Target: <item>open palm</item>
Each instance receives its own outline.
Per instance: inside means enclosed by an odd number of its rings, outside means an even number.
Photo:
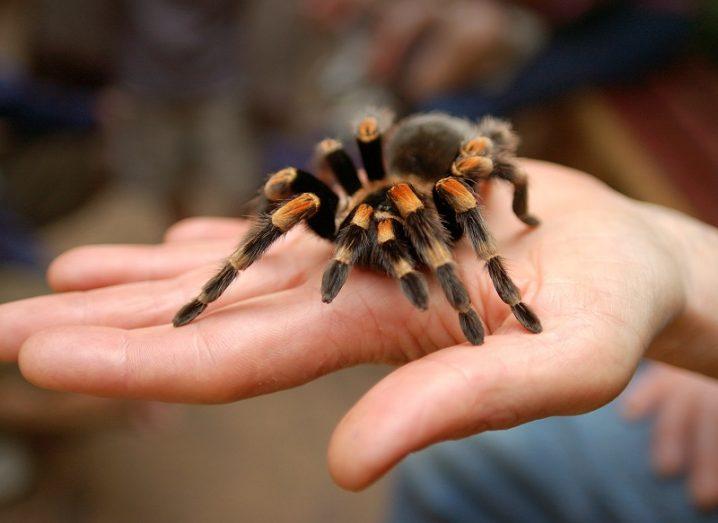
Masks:
[[[531,183],[531,209],[542,221],[540,228],[528,229],[511,214],[509,192],[497,185],[484,194],[488,222],[518,286],[543,323],[544,332],[535,336],[522,329],[496,294],[486,272],[467,244],[460,243],[455,254],[475,306],[487,329],[485,345],[478,347],[465,344],[457,319],[436,285],[432,285],[429,311],[420,313],[409,304],[394,281],[373,272],[355,269],[339,296],[330,306],[321,302],[318,286],[333,247],[300,230],[292,233],[243,274],[203,317],[180,329],[168,324],[179,306],[192,296],[232,248],[246,225],[239,220],[193,219],[173,226],[163,244],[155,246],[95,246],[78,248],[58,258],[50,269],[49,280],[59,294],[0,305],[0,355],[7,360],[18,358],[25,377],[40,386],[100,395],[191,402],[225,402],[295,386],[342,367],[365,362],[406,363],[370,390],[344,418],[334,434],[329,455],[331,472],[341,486],[356,489],[368,485],[408,453],[437,441],[510,426],[551,415],[579,413],[597,408],[614,398],[626,385],[653,338],[681,311],[684,295],[669,239],[659,235],[650,218],[651,208],[626,199],[585,175],[552,164],[524,161]]]

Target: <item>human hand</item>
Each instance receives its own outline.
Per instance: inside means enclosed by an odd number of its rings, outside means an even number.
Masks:
[[[336,31],[343,29],[356,18],[364,12],[373,8],[376,0],[303,0],[301,3],[301,9],[307,18],[322,27],[328,29],[332,29]]]
[[[410,101],[419,102],[470,85],[479,78],[502,66],[507,58],[509,21],[505,6],[493,0],[462,0],[450,2],[427,0],[419,2],[412,0],[402,0],[385,4],[377,10],[370,57],[369,70],[376,80],[396,86]]]
[[[507,58],[509,21],[505,6],[495,0],[456,0],[449,2],[442,0],[395,0],[391,2],[348,0],[304,0],[303,9],[308,18],[320,26],[342,31],[362,15],[370,19],[372,25],[368,68],[371,78],[399,89],[405,97],[414,102],[423,101],[451,90],[464,87],[503,64]]]
[[[629,392],[624,401],[624,414],[629,419],[640,419],[652,414],[654,418],[652,430],[651,453],[653,465],[658,473],[665,476],[673,476],[683,473],[687,474],[690,493],[696,504],[705,511],[718,507],[718,381],[681,369],[661,364],[654,364]]]
[[[330,470],[338,484],[354,490],[369,485],[408,453],[438,441],[517,425],[540,417],[588,412],[610,401],[625,387],[645,351],[667,360],[705,352],[680,332],[687,305],[684,242],[686,217],[624,198],[594,179],[566,168],[540,162],[523,162],[530,179],[531,210],[543,220],[540,228],[528,229],[512,215],[507,187],[497,186],[485,193],[488,223],[526,301],[541,318],[544,333],[533,336],[520,327],[495,292],[482,265],[463,241],[454,254],[488,334],[482,347],[466,345],[453,310],[445,303],[436,285],[432,285],[429,312],[419,312],[410,305],[394,282],[372,271],[354,270],[341,294],[329,306],[320,301],[321,274],[333,247],[300,230],[292,233],[238,279],[205,316],[180,329],[168,325],[175,312],[215,272],[217,261],[230,252],[246,225],[236,220],[198,219],[182,222],[169,230],[165,243],[155,246],[90,246],[67,252],[52,264],[48,279],[59,294],[0,305],[0,356],[8,361],[18,357],[22,372],[31,381],[43,387],[101,395],[189,402],[227,402],[299,385],[329,372],[363,362],[407,363],[374,386],[340,422],[329,449]]]

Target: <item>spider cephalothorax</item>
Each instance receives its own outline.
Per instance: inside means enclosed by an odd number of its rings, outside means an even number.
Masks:
[[[222,294],[239,273],[258,259],[274,241],[303,220],[315,234],[336,244],[335,256],[324,272],[321,288],[323,302],[329,303],[336,297],[346,280],[353,265],[362,264],[383,271],[398,280],[405,295],[418,308],[424,310],[428,307],[428,290],[423,274],[416,269],[425,266],[435,274],[449,303],[458,311],[461,329],[472,344],[483,343],[484,330],[456,269],[450,246],[465,234],[479,257],[486,262],[489,275],[500,298],[509,305],[517,320],[531,332],[541,332],[541,324],[529,307],[521,301],[520,293],[506,271],[482,216],[474,185],[480,180],[500,178],[514,185],[513,210],[519,219],[533,227],[540,222],[527,212],[527,180],[516,164],[515,155],[518,140],[508,123],[487,116],[477,124],[438,113],[428,113],[405,118],[387,133],[386,148],[383,143],[385,131],[378,116],[367,116],[356,126],[356,140],[366,173],[364,180],[340,142],[330,139],[322,141],[317,149],[321,165],[331,173],[341,188],[342,198],[327,184],[306,171],[290,167],[272,174],[263,188],[263,208],[254,226],[220,271],[205,284],[197,298],[183,307],[174,318],[175,327],[189,323]]]

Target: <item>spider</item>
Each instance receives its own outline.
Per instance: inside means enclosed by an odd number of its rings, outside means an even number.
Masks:
[[[416,308],[426,310],[428,306],[428,288],[420,267],[427,267],[438,280],[448,302],[458,313],[461,328],[467,340],[474,345],[483,344],[484,330],[452,258],[451,246],[464,235],[468,237],[478,257],[485,262],[495,290],[525,328],[534,333],[541,332],[542,326],[536,315],[521,299],[520,292],[509,276],[485,223],[474,187],[478,181],[498,178],[513,184],[513,211],[520,220],[532,228],[540,222],[527,211],[527,178],[515,162],[518,139],[508,122],[486,116],[476,124],[441,113],[425,113],[406,117],[391,128],[382,113],[368,113],[355,127],[355,136],[367,179],[360,176],[351,158],[338,140],[325,139],[316,147],[321,169],[333,175],[341,188],[340,195],[319,178],[301,169],[289,167],[270,175],[262,190],[263,208],[252,228],[218,273],[205,284],[197,297],[179,310],[172,323],[177,327],[191,322],[226,290],[239,273],[259,259],[272,243],[302,221],[317,235],[336,244],[334,256],[325,269],[321,285],[322,300],[328,304],[337,296],[354,265],[363,265],[381,271],[398,280],[403,293]]]

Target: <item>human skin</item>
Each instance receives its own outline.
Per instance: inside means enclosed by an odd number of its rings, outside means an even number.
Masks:
[[[443,94],[470,86],[480,78],[486,77],[512,61],[511,45],[508,38],[510,18],[503,3],[492,0],[474,0],[450,2],[404,0],[389,2],[376,12],[369,63],[369,70],[374,80],[392,85],[414,102],[422,102]]]
[[[633,420],[651,416],[653,420],[650,448],[653,467],[659,475],[669,477],[684,474],[687,478],[686,484],[690,495],[697,506],[705,510],[718,509],[718,380],[713,379],[665,364],[655,364],[650,367],[629,390],[623,401],[623,412],[625,417]]]
[[[364,14],[371,19],[371,42],[368,61],[368,72],[375,81],[392,86],[401,91],[404,97],[415,102],[421,102],[450,91],[463,88],[503,66],[512,56],[510,40],[507,35],[510,18],[503,3],[492,0],[464,0],[449,2],[434,0],[394,0],[388,2],[345,0],[304,0],[303,10],[309,19],[320,26],[340,33]]]
[[[171,227],[163,244],[154,246],[88,246],[61,255],[49,269],[49,281],[58,294],[0,305],[0,358],[18,361],[25,378],[42,387],[107,396],[183,402],[228,402],[295,386],[337,369],[365,362],[388,362],[399,366],[362,397],[337,426],[329,447],[329,469],[338,484],[349,489],[364,489],[409,453],[439,441],[517,425],[546,416],[584,413],[606,404],[624,388],[644,355],[718,378],[718,326],[712,312],[718,309],[718,233],[712,228],[676,212],[627,199],[591,177],[573,170],[543,162],[523,161],[530,183],[530,208],[543,222],[530,230],[511,213],[509,188],[498,184],[483,192],[487,219],[523,297],[541,319],[545,331],[536,336],[522,329],[496,294],[481,263],[464,241],[454,251],[474,304],[488,331],[484,345],[477,347],[465,343],[455,314],[432,282],[430,310],[417,312],[404,297],[395,282],[374,272],[355,268],[340,295],[329,306],[320,301],[321,274],[333,247],[298,229],[238,278],[223,297],[194,322],[179,329],[168,324],[178,308],[190,298],[216,269],[218,260],[229,253],[247,224],[228,219],[193,219]]]

